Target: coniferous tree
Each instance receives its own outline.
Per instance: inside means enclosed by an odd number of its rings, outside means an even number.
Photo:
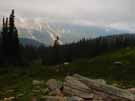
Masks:
[[[5,18],[3,18],[3,25],[1,35],[2,33],[2,42],[3,56],[4,62],[9,63],[16,63],[17,58],[18,60],[19,54],[19,45],[18,32],[15,26],[15,23],[14,18],[15,18],[14,14],[14,10],[13,9],[10,15],[8,19],[7,17],[5,22]]]
[[[12,51],[11,55],[12,53],[15,57],[15,59],[18,55],[19,49],[19,45],[18,32],[15,26],[15,23],[14,18],[15,18],[14,14],[14,10],[13,9],[9,17],[9,36],[10,40],[9,38],[11,45],[11,49],[12,50],[11,53]]]
[[[6,22],[4,17],[3,16],[3,21],[2,30],[1,35],[2,33],[2,43],[3,57],[4,62],[5,61],[7,57],[6,56],[7,54],[5,53],[8,53],[8,42],[7,38],[8,32],[8,28],[7,19]]]
[[[53,62],[51,63],[55,64],[60,63],[59,59],[60,61],[59,57],[60,59],[59,52],[59,45],[60,47],[59,40],[59,36],[57,36],[54,42],[53,49]]]

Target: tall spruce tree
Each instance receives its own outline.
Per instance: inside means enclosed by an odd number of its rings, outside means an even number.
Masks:
[[[15,26],[15,20],[14,11],[13,9],[9,17],[9,36],[10,40],[9,38],[10,42],[11,46],[10,44],[12,52],[11,54],[14,56],[15,56],[15,59],[18,55],[19,49],[19,45],[18,32],[16,27]]]
[[[3,23],[2,34],[2,38],[3,58],[6,63],[8,62],[9,63],[15,63],[17,60],[19,56],[19,45],[18,32],[15,26],[15,22],[14,18],[15,20],[14,11],[13,9],[10,15],[8,19],[7,17],[5,22],[5,18],[3,18]]]

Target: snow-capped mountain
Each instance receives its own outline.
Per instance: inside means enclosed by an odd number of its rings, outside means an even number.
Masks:
[[[127,31],[119,30],[107,27],[89,26],[88,26],[77,24],[64,23],[50,22],[49,23],[45,20],[41,19],[31,20],[25,19],[19,18],[21,19],[16,19],[16,27],[18,28],[19,32],[19,37],[22,38],[29,38],[35,40],[36,40],[47,45],[51,45],[55,39],[56,36],[58,35],[63,43],[69,43],[74,41],[78,41],[83,38],[94,38],[100,36],[112,35],[113,34],[127,33]]]

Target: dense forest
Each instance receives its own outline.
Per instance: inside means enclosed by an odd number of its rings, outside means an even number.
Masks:
[[[3,18],[3,22],[1,34],[1,42],[0,49],[1,53],[0,63],[2,64],[27,65],[32,63],[32,61],[37,60],[41,60],[41,63],[44,64],[54,65],[57,64],[62,64],[65,62],[70,62],[76,59],[81,58],[91,58],[95,56],[99,55],[103,53],[116,50],[122,48],[130,47],[134,47],[135,43],[135,35],[133,34],[124,34],[107,36],[103,37],[99,37],[94,39],[83,39],[77,42],[68,44],[60,45],[55,42],[53,46],[48,46],[50,47],[44,46],[37,47],[29,46],[24,46],[20,44],[19,43],[18,33],[17,29],[15,25],[15,20],[14,11],[13,9],[9,17],[10,18]]]
[[[1,43],[1,52],[2,50],[1,54],[2,52],[1,57],[1,62],[5,64],[9,64],[12,63],[16,64],[19,59],[19,45],[18,32],[17,30],[14,21],[15,23],[14,19],[15,21],[14,16],[15,18],[14,14],[14,10],[13,9],[8,19],[8,17],[5,19],[3,16],[3,22],[1,34],[2,37],[1,40],[2,38]]]

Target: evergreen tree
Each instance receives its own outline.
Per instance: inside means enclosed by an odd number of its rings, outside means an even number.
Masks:
[[[19,45],[18,32],[15,26],[15,20],[14,22],[15,16],[14,15],[14,11],[13,9],[9,17],[9,36],[10,40],[9,38],[10,42],[9,44],[12,44],[10,45],[11,47],[11,53],[12,51],[11,55],[12,53],[15,57],[15,59],[18,55],[19,49]]]
[[[15,26],[15,20],[14,22],[15,17],[14,15],[14,11],[13,9],[10,15],[8,19],[7,17],[5,22],[5,18],[3,18],[3,22],[2,33],[1,31],[2,35],[2,42],[3,54],[3,58],[6,63],[16,63],[17,58],[18,60],[19,54],[19,45],[18,32]]]

